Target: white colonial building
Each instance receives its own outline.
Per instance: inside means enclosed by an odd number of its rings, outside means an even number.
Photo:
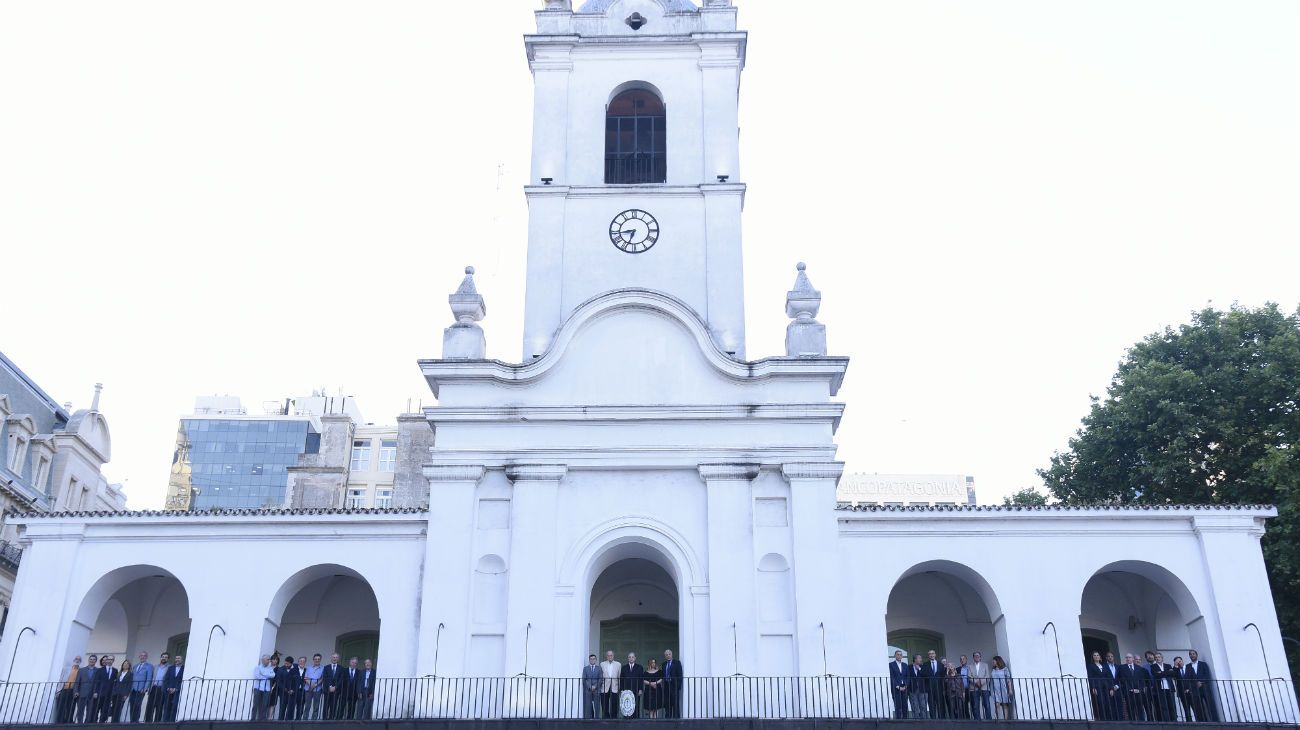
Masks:
[[[428,509],[31,514],[14,518],[27,548],[0,657],[14,656],[13,682],[58,678],[73,655],[88,651],[184,650],[189,677],[246,678],[262,652],[376,653],[383,677],[575,677],[591,652],[634,650],[645,659],[672,648],[690,676],[881,676],[890,644],[1006,656],[1019,677],[1084,676],[1084,642],[1122,652],[1160,648],[1168,658],[1196,647],[1222,679],[1285,677],[1286,663],[1259,543],[1272,507],[1121,509],[838,506],[835,433],[845,408],[835,398],[850,360],[827,354],[824,327],[815,320],[820,300],[801,264],[787,298],[786,353],[746,360],[740,231],[745,188],[738,158],[737,99],[747,40],[729,0],[591,0],[574,12],[566,0],[548,0],[525,44],[536,84],[524,344],[519,364],[484,358],[483,304],[470,271],[450,300],[456,320],[445,332],[442,357],[418,363],[439,404],[424,411],[435,435],[423,471],[429,482]]]

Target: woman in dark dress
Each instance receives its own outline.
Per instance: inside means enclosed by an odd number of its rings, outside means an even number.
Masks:
[[[655,659],[651,658],[644,676],[642,708],[648,713],[650,718],[661,718],[664,704],[663,699],[664,676],[659,668]]]
[[[130,662],[124,659],[121,663],[118,676],[113,686],[110,702],[110,711],[109,722],[116,723],[121,721],[123,709],[131,693],[134,679]]]

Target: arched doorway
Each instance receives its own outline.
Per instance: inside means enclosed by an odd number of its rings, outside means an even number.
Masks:
[[[318,565],[298,572],[285,581],[273,600],[267,616],[267,625],[264,632],[262,653],[281,652],[284,656],[311,657],[318,652],[327,663],[331,654],[338,653],[343,664],[355,656],[360,667],[367,658],[378,664],[380,625],[377,598],[369,583],[356,571],[339,565]]]
[[[1188,649],[1196,649],[1204,660],[1211,660],[1203,616],[1197,603],[1183,582],[1163,567],[1139,561],[1123,561],[1106,566],[1096,572],[1085,585],[1081,596],[1080,625],[1082,632],[1082,652],[1110,650],[1121,663],[1126,653],[1144,654],[1148,650],[1161,652],[1168,664],[1177,656],[1186,658]]]
[[[625,662],[628,653],[636,653],[639,663],[645,665],[651,657],[662,663],[663,651],[671,650],[680,655],[679,616],[679,597],[675,581],[662,566],[647,558],[631,557],[617,561],[603,570],[592,585],[590,603],[589,644],[602,659],[606,651],[612,650],[619,661]]]
[[[904,573],[895,584],[888,599],[886,621],[890,658],[895,649],[902,649],[910,660],[914,654],[926,655],[931,650],[957,664],[960,655],[972,656],[978,650],[986,663],[1006,647],[1005,627],[999,601],[990,585],[979,573],[964,565],[948,561],[930,561],[913,567]]]
[[[180,581],[168,571],[148,564],[116,569],[101,577],[85,595],[69,630],[68,660],[77,655],[112,655],[117,664],[126,658],[135,663],[140,652],[147,652],[150,663],[156,663],[163,652],[184,654],[188,642],[190,619],[188,595]]]

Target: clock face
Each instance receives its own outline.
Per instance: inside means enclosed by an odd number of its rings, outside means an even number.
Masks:
[[[656,219],[646,211],[631,208],[620,213],[611,221],[609,235],[612,243],[621,250],[628,253],[642,253],[654,246],[659,236],[659,225]]]

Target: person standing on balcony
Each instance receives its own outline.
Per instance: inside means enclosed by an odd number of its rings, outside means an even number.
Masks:
[[[1200,660],[1198,652],[1193,649],[1188,652],[1188,662],[1185,673],[1191,683],[1195,720],[1199,722],[1218,722],[1218,717],[1213,688],[1213,679],[1210,667],[1206,662]]]
[[[601,689],[603,716],[607,719],[618,717],[618,700],[620,685],[620,677],[622,665],[615,660],[615,656],[613,650],[607,650],[605,661],[600,664],[603,678]]]
[[[340,710],[340,701],[344,695],[341,690],[344,679],[344,671],[338,663],[340,656],[336,653],[331,655],[331,663],[323,669],[322,681],[324,701],[324,719],[338,719]]]
[[[908,693],[911,682],[910,668],[904,660],[903,651],[895,651],[894,660],[889,666],[891,690],[894,704],[894,719],[908,719]]]
[[[184,676],[183,655],[176,655],[171,666],[166,671],[162,685],[164,702],[162,722],[176,722]]]
[[[582,669],[582,693],[583,719],[596,719],[600,717],[600,691],[602,675],[601,669],[598,663],[597,657],[595,653],[588,655],[588,664]]]
[[[372,718],[374,701],[377,683],[377,677],[372,660],[368,658],[364,661],[363,668],[358,672],[356,698],[357,707],[356,712],[356,720],[368,720]]]
[[[262,655],[260,661],[253,671],[253,721],[264,721],[268,719],[269,699],[272,688],[272,682],[276,675],[275,668],[271,667],[272,658],[268,655]]]
[[[107,655],[101,657],[100,664],[94,675],[92,694],[93,700],[93,722],[103,723],[107,721],[111,710],[112,694],[117,676],[117,671],[113,664],[114,657]]]
[[[130,722],[135,723],[141,722],[143,700],[153,684],[154,674],[154,666],[148,662],[148,653],[143,651],[138,654],[137,661],[133,668],[133,681],[129,701]]]
[[[627,664],[621,669],[620,678],[621,690],[631,692],[636,701],[636,708],[630,715],[634,718],[639,717],[642,703],[642,697],[644,674],[644,668],[637,661],[635,653],[628,653],[627,658]]]
[[[356,719],[357,691],[360,678],[356,657],[351,657],[349,661],[349,665],[343,677],[343,695],[340,701],[340,713],[338,719]]]
[[[80,668],[82,657],[79,655],[74,657],[66,679],[56,696],[56,722],[62,724],[68,724],[72,722],[73,714],[76,703],[75,688]]]
[[[682,705],[684,690],[684,666],[680,660],[675,659],[672,650],[664,650],[664,674],[666,691],[665,695],[667,716],[671,719],[677,719],[682,717]]]
[[[913,663],[910,668],[911,690],[909,696],[912,712],[911,716],[915,719],[930,719],[928,684],[931,678],[928,673],[928,667],[923,663],[921,654],[914,654]]]
[[[79,724],[94,722],[93,711],[93,682],[97,667],[98,656],[89,654],[85,667],[78,673],[76,682],[73,687],[76,706],[74,722]]]
[[[311,666],[307,667],[304,676],[304,696],[305,704],[303,718],[310,720],[320,720],[323,694],[323,677],[325,669],[322,665],[322,656],[318,653],[313,655]]]
[[[152,685],[148,691],[148,703],[145,710],[145,722],[161,722],[163,715],[165,700],[165,693],[162,687],[163,681],[170,664],[170,656],[169,652],[162,652],[158,665],[154,667]]]
[[[278,716],[280,720],[293,720],[297,719],[298,698],[301,693],[302,678],[300,673],[294,664],[293,656],[284,657],[283,665],[276,670],[275,679],[275,691],[278,696],[279,707]]]
[[[991,677],[991,670],[988,664],[982,662],[982,653],[976,650],[972,655],[973,663],[968,672],[970,684],[972,719],[992,719],[989,690],[989,681]]]
[[[117,723],[122,720],[122,712],[130,697],[134,683],[133,669],[129,660],[124,659],[120,666],[117,678],[115,679],[111,695],[108,722]]]
[[[305,718],[306,702],[306,673],[308,666],[307,657],[303,656],[298,658],[296,666],[300,679],[297,692],[296,693],[297,699],[295,711],[295,717],[300,720]]]

